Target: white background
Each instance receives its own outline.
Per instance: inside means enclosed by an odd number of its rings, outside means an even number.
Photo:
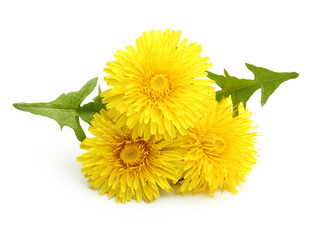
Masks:
[[[319,46],[318,27],[319,19],[316,1],[255,1],[102,1],[26,1],[0,1],[0,49],[1,103],[0,212],[0,239],[199,239],[319,239],[318,154],[318,64]],[[295,71],[301,74],[299,78],[282,84],[264,107],[260,107],[260,91],[256,92],[247,107],[253,111],[253,119],[259,127],[259,151],[258,163],[237,195],[227,193],[217,194],[214,199],[205,195],[186,196],[182,197],[163,193],[161,197],[151,204],[132,202],[125,204],[116,204],[114,199],[108,200],[107,195],[102,196],[89,188],[80,170],[82,165],[75,158],[83,153],[71,129],[65,128],[60,132],[58,124],[52,120],[16,110],[11,104],[17,102],[45,102],[53,100],[61,93],[80,89],[89,79],[98,76],[102,89],[106,89],[102,71],[107,61],[112,60],[116,51],[134,43],[136,38],[144,31],[168,28],[182,31],[182,36],[203,45],[203,56],[209,56],[213,65],[210,71],[221,74],[224,68],[233,76],[251,78],[252,74],[245,68],[245,62],[277,71]]]

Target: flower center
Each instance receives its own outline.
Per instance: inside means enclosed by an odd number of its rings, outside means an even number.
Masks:
[[[153,91],[157,91],[161,92],[169,87],[169,81],[165,75],[163,74],[157,74],[151,78],[150,81],[150,86]]]
[[[139,163],[143,158],[143,153],[140,148],[136,145],[134,145],[128,144],[130,145],[125,145],[120,154],[120,158],[124,161],[123,162],[129,165],[133,165]]]
[[[205,149],[205,153],[210,155],[217,156],[224,152],[225,148],[225,140],[220,136],[215,134],[211,134],[207,136],[203,136],[201,139],[201,144],[204,149]]]

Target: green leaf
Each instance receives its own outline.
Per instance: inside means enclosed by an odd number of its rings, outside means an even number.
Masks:
[[[288,80],[297,78],[299,74],[295,72],[275,72],[261,67],[257,67],[253,65],[246,63],[247,68],[254,74],[255,78],[254,80],[244,79],[239,79],[235,77],[229,75],[225,69],[224,72],[225,76],[219,75],[209,72],[208,73],[208,78],[214,80],[218,86],[222,88],[222,90],[216,91],[216,97],[217,101],[218,101],[231,95],[232,102],[235,106],[242,102],[245,108],[246,107],[246,103],[256,90],[258,90],[260,87],[262,91],[261,102],[262,107],[271,95],[278,87],[282,83]]]
[[[94,104],[98,104],[98,100],[95,100],[93,106],[87,104],[82,107],[80,105],[83,101],[93,90],[96,86],[98,78],[95,78],[88,81],[80,90],[76,92],[72,92],[65,94],[61,94],[58,98],[53,101],[46,103],[17,103],[13,104],[14,107],[22,111],[24,111],[54,119],[60,125],[61,129],[65,126],[67,126],[73,129],[75,133],[78,140],[83,141],[86,137],[86,136],[79,122],[79,117],[86,121],[89,119],[88,116],[93,116],[96,112],[96,107]]]
[[[101,109],[105,109],[105,104],[102,103],[102,99],[100,95],[101,94],[101,90],[99,85],[99,90],[98,94],[93,100],[93,102],[90,102],[86,104],[81,107],[79,112],[79,116],[82,120],[91,125],[91,122],[95,113],[99,112]]]

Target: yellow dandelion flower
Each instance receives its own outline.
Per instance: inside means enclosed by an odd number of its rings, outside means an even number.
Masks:
[[[180,151],[177,147],[181,144],[180,140],[162,140],[156,141],[152,136],[147,141],[140,137],[132,140],[132,131],[125,127],[118,128],[114,122],[109,117],[108,113],[104,109],[99,114],[95,114],[92,124],[89,130],[96,138],[86,138],[81,144],[81,148],[89,151],[76,159],[83,164],[82,171],[88,179],[91,188],[96,189],[100,189],[101,194],[108,193],[110,198],[115,196],[116,201],[125,203],[133,198],[139,201],[143,199],[147,202],[154,200],[159,196],[159,187],[169,192],[172,190],[168,180],[176,182],[181,176],[177,174],[177,170],[181,167],[182,159]]]
[[[256,127],[251,126],[251,122],[248,118],[251,113],[239,106],[240,114],[233,118],[232,106],[229,99],[223,99],[222,101],[213,103],[209,112],[203,119],[201,119],[196,127],[189,130],[189,134],[186,136],[185,143],[182,147],[186,152],[185,158],[184,175],[181,185],[177,193],[185,194],[187,192],[206,192],[212,195],[217,190],[227,190],[234,194],[237,192],[236,186],[241,182],[245,182],[245,176],[251,171],[252,167],[256,162],[256,151],[254,145],[257,133],[253,131]]]
[[[115,115],[120,114],[118,122],[119,126],[126,124],[131,129],[133,129],[133,138],[140,136],[147,140],[152,134],[158,138],[163,135],[165,139],[175,138],[178,132],[182,135],[187,134],[187,129],[195,126],[197,122],[204,114],[207,108],[207,103],[211,101],[214,88],[210,86],[215,82],[211,80],[201,78],[207,75],[206,70],[212,66],[208,61],[208,57],[201,58],[202,47],[196,43],[187,44],[187,38],[180,42],[181,32],[168,30],[164,32],[151,30],[150,32],[144,32],[143,35],[136,40],[136,47],[131,46],[127,46],[125,51],[118,51],[115,56],[116,61],[108,62],[107,67],[103,70],[109,75],[104,78],[108,85],[114,87],[102,93],[103,102],[108,104],[108,109],[113,110]]]

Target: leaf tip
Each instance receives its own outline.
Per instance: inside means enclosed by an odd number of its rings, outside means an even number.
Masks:
[[[93,78],[87,82],[87,84],[89,83],[93,83],[91,84],[94,85],[94,89],[97,84],[98,78],[99,77],[94,77],[96,78]]]
[[[294,79],[299,77],[300,74],[296,72],[292,72],[291,74],[293,79],[294,77]]]
[[[266,103],[268,100],[269,96],[263,95],[262,93],[261,102],[261,106],[263,107]]]
[[[224,69],[224,73],[225,77],[229,77],[230,76],[226,69]]]
[[[17,109],[22,111],[23,110],[21,104],[22,103],[16,103],[12,104],[13,107]]]
[[[248,69],[252,72],[257,68],[259,68],[254,65],[247,63],[245,63],[245,64],[247,68]]]

